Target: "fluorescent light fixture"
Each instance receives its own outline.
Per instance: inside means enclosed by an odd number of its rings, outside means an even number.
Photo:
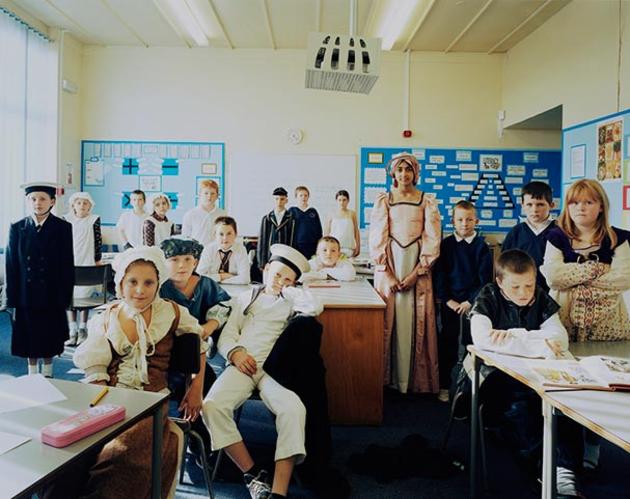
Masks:
[[[192,11],[187,1],[177,0],[160,0],[163,5],[167,7],[166,9],[171,21],[173,21],[182,32],[198,46],[209,46],[209,41]]]
[[[425,2],[425,0],[390,0],[381,3],[379,10],[379,15],[373,20],[374,28],[370,31],[370,36],[382,38],[382,50],[391,50],[404,33],[408,32],[411,24],[416,20],[420,8]]]

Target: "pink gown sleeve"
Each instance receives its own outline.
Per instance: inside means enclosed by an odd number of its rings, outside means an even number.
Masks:
[[[386,249],[389,237],[389,222],[388,217],[389,213],[388,196],[387,192],[377,195],[371,214],[369,233],[369,246],[370,256],[377,265],[385,265],[387,260]]]
[[[431,197],[425,198],[424,219],[424,228],[422,236],[422,244],[421,255],[427,257],[430,266],[435,261],[439,255],[441,239],[441,218],[435,200]]]

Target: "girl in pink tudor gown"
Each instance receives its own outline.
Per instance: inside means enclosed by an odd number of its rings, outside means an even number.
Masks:
[[[375,287],[386,303],[384,338],[384,348],[385,384],[392,385],[402,393],[413,392],[437,393],[439,389],[437,338],[430,267],[439,255],[441,235],[441,221],[435,200],[415,187],[419,177],[419,165],[414,155],[403,153],[393,156],[388,167],[389,174],[393,179],[392,191],[378,195],[372,211],[369,234],[370,256],[376,262]]]

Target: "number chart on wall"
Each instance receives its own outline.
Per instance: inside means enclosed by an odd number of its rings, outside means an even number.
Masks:
[[[181,223],[183,214],[197,204],[198,185],[205,179],[214,180],[219,186],[219,196],[218,205],[224,207],[224,168],[225,148],[223,143],[127,141],[82,140],[81,179],[81,189],[90,193],[96,204],[95,213],[99,215],[104,225],[114,225],[123,211],[131,208],[130,203],[130,193],[137,189],[144,191],[149,199],[152,193],[163,192],[170,198],[172,207],[167,217],[177,223]],[[151,207],[147,206],[146,210],[151,212]]]
[[[521,194],[523,185],[535,179],[550,184],[554,193],[554,200],[558,207],[561,183],[561,152],[557,150],[524,151],[520,150],[412,148],[388,148],[366,147],[361,149],[360,223],[362,228],[368,227],[373,204],[377,194],[390,189],[392,180],[385,169],[392,156],[401,152],[413,153],[420,165],[420,176],[418,188],[436,197],[443,221],[443,230],[452,230],[451,214],[453,205],[462,200],[469,200],[476,206],[480,229],[485,232],[508,232],[519,220],[521,213]]]

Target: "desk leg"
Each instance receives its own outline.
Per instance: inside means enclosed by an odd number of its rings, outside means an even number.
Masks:
[[[162,447],[163,425],[163,404],[159,404],[153,416],[152,464],[152,491],[151,493],[152,499],[161,499],[161,481]]]
[[[478,399],[479,387],[479,375],[481,364],[481,360],[473,353],[471,353],[474,368],[473,373],[471,396],[470,433],[470,497],[474,499],[478,494],[478,479],[477,464],[479,428],[478,413],[478,409],[479,403]]]
[[[557,416],[554,408],[542,398],[542,407],[544,420],[543,437],[543,454],[542,499],[555,499],[556,495],[556,436]]]

